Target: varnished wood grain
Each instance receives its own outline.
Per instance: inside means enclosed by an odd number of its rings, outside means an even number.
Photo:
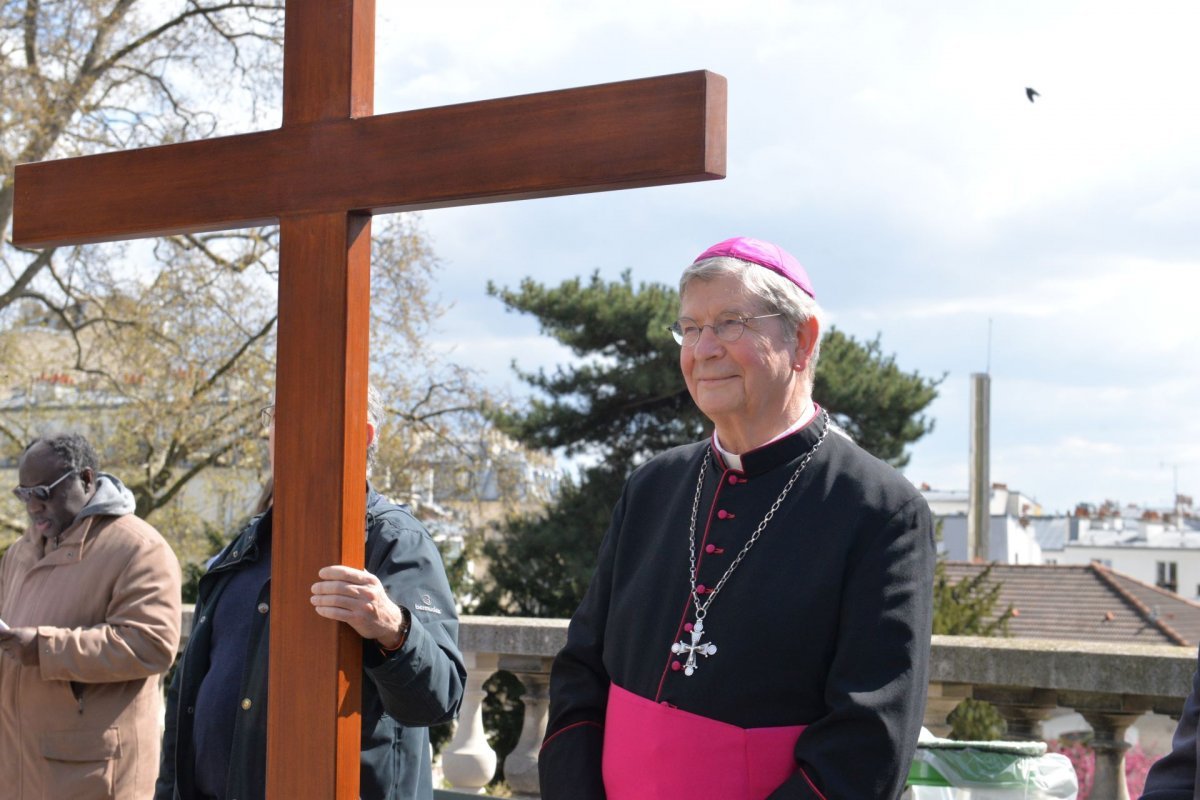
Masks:
[[[292,125],[273,131],[17,167],[14,241],[25,246],[89,242],[262,224],[280,217],[334,210],[401,211],[712,179],[724,176],[725,79],[709,72],[676,75],[357,119],[339,119]]]
[[[363,567],[366,472],[366,392],[369,365],[370,217],[342,205],[294,215],[281,212],[277,382],[277,481],[270,651],[266,792],[268,800],[315,797],[349,800],[359,797],[361,726],[362,641],[353,628],[318,617],[308,600],[321,567],[336,564]],[[375,0],[287,0],[285,34],[283,131],[372,113]],[[257,186],[249,182],[247,195],[257,195]]]
[[[283,126],[317,121],[369,116],[373,110],[375,19],[375,0],[288,0],[285,36],[283,99]]]
[[[269,681],[268,780],[270,798],[336,797],[356,799],[359,779],[361,650],[363,642],[350,627],[319,618],[308,601],[320,568],[334,563],[362,567],[364,546],[370,223],[367,215],[328,214],[284,219],[281,231],[281,259],[276,404],[276,493],[274,523]],[[316,786],[331,787],[314,794]]]

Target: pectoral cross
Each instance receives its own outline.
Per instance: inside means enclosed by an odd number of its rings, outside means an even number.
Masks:
[[[691,638],[691,644],[681,641],[673,644],[670,651],[675,654],[687,653],[687,659],[683,669],[685,676],[691,676],[697,668],[696,655],[711,656],[717,652],[717,646],[712,643],[699,643],[704,631],[703,620],[697,620],[692,627],[690,634]]]

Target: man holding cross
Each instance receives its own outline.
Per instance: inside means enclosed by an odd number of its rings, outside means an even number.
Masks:
[[[348,624],[362,639],[361,755],[359,796],[365,800],[432,800],[432,782],[428,726],[452,720],[460,703],[467,674],[457,647],[458,622],[451,593],[437,548],[423,526],[407,510],[384,499],[367,484],[365,570],[339,565],[323,568],[314,578],[311,601],[316,614]],[[271,564],[273,508],[254,518],[214,560],[200,584],[191,638],[169,691],[162,765],[155,796],[159,800],[252,800],[265,797]],[[376,452],[382,405],[371,387],[367,408],[368,474]],[[275,465],[275,406],[264,409],[273,470]]]
[[[728,800],[891,800],[900,794],[917,741],[926,691],[935,550],[929,507],[910,483],[849,440],[811,397],[821,331],[813,285],[798,261],[774,244],[739,236],[708,248],[682,273],[679,317],[669,329],[680,346],[680,368],[692,399],[715,426],[711,439],[665,452],[635,469],[626,484],[600,549],[597,568],[551,673],[549,725],[538,763],[544,800],[673,800],[680,797]]]

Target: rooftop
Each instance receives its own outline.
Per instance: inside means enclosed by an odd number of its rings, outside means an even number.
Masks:
[[[1022,565],[992,564],[990,579],[1002,585],[996,611],[997,616],[1011,606],[1015,613],[1008,625],[1009,633],[1015,637],[1061,640],[1065,638],[1084,641],[1195,646],[1200,642],[1200,604],[1096,563],[1085,565]],[[947,561],[945,574],[952,583],[986,569],[987,564]]]

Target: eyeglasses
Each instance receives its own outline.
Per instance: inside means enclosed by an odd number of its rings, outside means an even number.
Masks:
[[[723,341],[730,342],[736,341],[743,335],[747,322],[753,320],[783,316],[779,313],[748,317],[734,316],[726,316],[709,325],[700,325],[694,320],[684,317],[677,320],[668,328],[677,343],[682,346],[688,347],[695,346],[699,341],[704,327],[711,327],[718,338]]]
[[[262,427],[265,429],[270,427],[274,421],[275,417],[275,405],[271,404],[260,409],[260,416]]]
[[[34,497],[39,501],[43,502],[48,501],[52,494],[54,488],[59,484],[72,475],[76,474],[77,470],[71,469],[49,485],[42,485],[31,487],[25,487],[19,486],[13,489],[13,494],[23,502],[27,502]]]

